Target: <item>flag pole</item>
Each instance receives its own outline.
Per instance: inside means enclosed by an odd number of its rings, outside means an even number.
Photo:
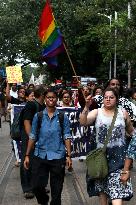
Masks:
[[[65,49],[67,55],[71,66],[73,71],[78,83],[79,83],[79,79],[78,78],[73,64],[71,59],[67,48],[66,47],[65,43],[63,41],[63,45]]]
[[[76,73],[74,66],[71,59],[67,48],[65,43],[64,42],[63,40],[63,45],[66,52],[68,58],[73,71],[75,76],[78,83],[79,85],[80,83]],[[59,0],[59,6],[61,10],[61,0]]]

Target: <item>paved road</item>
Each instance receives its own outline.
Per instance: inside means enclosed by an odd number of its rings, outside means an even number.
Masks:
[[[19,168],[15,167],[14,165],[15,159],[12,150],[11,141],[9,135],[9,124],[4,122],[3,124],[2,122],[2,128],[0,131],[0,204],[3,205],[37,205],[37,203],[35,199],[28,200],[24,199],[20,184],[19,172]],[[98,205],[98,198],[96,197],[89,198],[86,191],[85,172],[86,174],[85,162],[79,162],[78,160],[74,160],[73,162],[73,166],[74,170],[72,174],[66,171],[65,183],[64,184],[62,196],[62,205]],[[132,176],[134,192],[134,196],[130,202],[124,203],[126,205],[136,205],[136,193],[135,195],[136,189],[136,166],[134,163],[134,168],[132,172]]]

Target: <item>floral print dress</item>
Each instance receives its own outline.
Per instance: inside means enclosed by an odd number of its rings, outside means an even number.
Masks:
[[[133,135],[132,139],[129,144],[126,156],[131,159],[136,160],[136,129]]]
[[[122,109],[118,108],[118,112],[112,133],[112,135],[107,145],[107,149],[106,151],[108,163],[109,173],[107,177],[103,180],[93,180],[89,179],[89,177],[87,174],[87,189],[89,196],[94,196],[99,195],[100,192],[103,192],[107,194],[111,200],[116,199],[123,199],[127,200],[131,198],[133,195],[132,188],[131,179],[128,181],[126,186],[120,181],[120,177],[121,169],[123,168],[126,155],[127,146],[125,132],[125,121],[123,111]],[[98,108],[98,113],[95,124],[96,134],[96,142],[97,148],[102,147],[104,146],[104,142],[107,134],[107,132],[112,121],[112,117],[105,116],[102,110],[104,109]]]

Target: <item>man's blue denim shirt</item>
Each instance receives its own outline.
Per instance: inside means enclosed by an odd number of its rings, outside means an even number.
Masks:
[[[36,141],[34,155],[44,159],[47,157],[48,160],[59,159],[63,158],[64,157],[66,152],[65,147],[63,140],[72,138],[71,137],[70,130],[70,123],[68,118],[64,113],[63,130],[63,138],[62,136],[61,129],[59,121],[59,111],[56,109],[52,118],[50,119],[47,112],[46,107],[43,112],[43,114],[41,126],[38,137],[37,138],[37,134],[38,118],[36,113],[33,119],[32,126],[31,134],[30,132],[29,138],[34,140]]]

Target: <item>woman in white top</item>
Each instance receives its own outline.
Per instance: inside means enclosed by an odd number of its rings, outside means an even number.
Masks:
[[[128,173],[127,170],[123,170],[127,147],[126,138],[126,130],[129,135],[133,134],[134,129],[131,122],[130,118],[127,112],[123,108],[118,108],[117,116],[115,121],[113,130],[112,131],[112,135],[107,145],[106,151],[109,171],[108,176],[103,180],[91,180],[87,175],[87,189],[89,196],[99,196],[100,201],[100,205],[108,205],[108,197],[112,201],[112,205],[122,205],[123,200],[129,200],[133,196],[131,180],[125,181],[121,182],[121,175],[124,174],[129,175],[129,171]],[[93,110],[89,113],[89,108],[92,102],[92,97],[90,96],[87,97],[85,106],[80,116],[80,121],[81,125],[89,125],[95,122],[96,136],[96,146],[97,148],[105,146],[104,144],[108,129],[111,124],[114,113],[117,107],[118,99],[118,94],[116,90],[111,88],[107,88],[104,92],[103,97],[103,107]]]

